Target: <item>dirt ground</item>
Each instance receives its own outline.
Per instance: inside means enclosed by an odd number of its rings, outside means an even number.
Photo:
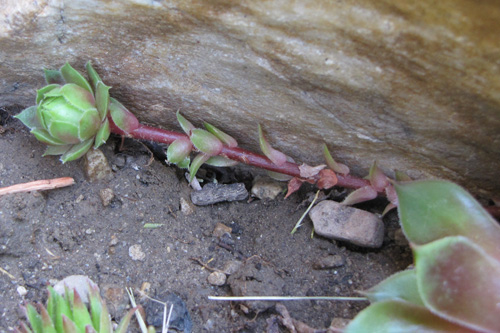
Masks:
[[[230,285],[214,286],[207,281],[210,270],[199,263],[221,271],[228,263],[238,263],[257,256],[264,267],[272,267],[276,278],[283,282],[282,294],[301,296],[356,296],[355,291],[369,288],[389,275],[407,267],[411,262],[411,251],[398,237],[397,217],[394,210],[383,219],[386,227],[383,247],[377,250],[360,248],[316,236],[311,239],[312,224],[307,217],[303,227],[293,236],[289,233],[307,207],[296,208],[314,191],[312,187],[302,189],[285,200],[281,194],[274,200],[251,200],[194,207],[194,213],[187,215],[180,208],[181,197],[189,202],[191,190],[179,169],[166,166],[156,158],[149,166],[150,154],[143,145],[128,139],[120,152],[120,138],[112,138],[102,149],[113,168],[113,178],[107,181],[91,182],[85,177],[82,160],[61,165],[57,157],[41,157],[45,147],[35,139],[21,123],[11,117],[20,109],[1,109],[0,146],[0,187],[34,180],[70,176],[77,182],[71,187],[37,193],[16,194],[0,197],[0,331],[7,332],[17,325],[21,317],[19,306],[25,302],[45,302],[46,286],[69,275],[86,275],[99,285],[113,316],[121,317],[127,304],[124,287],[139,289],[146,283],[150,283],[149,296],[159,297],[173,293],[184,302],[192,322],[192,332],[266,332],[267,320],[277,313],[273,308],[259,313],[245,313],[235,303],[207,300],[209,295],[232,295]],[[290,301],[284,303],[292,317],[316,328],[327,328],[333,320],[353,318],[368,302]],[[325,256],[337,254],[342,257],[343,265],[330,269],[313,269],[314,263]],[[218,222],[232,228],[232,233],[223,239],[212,234]],[[108,188],[116,195],[108,206],[104,206],[98,191]],[[133,260],[129,254],[130,246],[139,245],[145,256],[142,260]],[[376,202],[360,207],[380,214],[386,202]],[[27,295],[20,296],[18,286],[26,287]],[[162,224],[157,228],[144,228],[146,223]],[[248,190],[252,184],[247,173],[244,178]],[[139,331],[134,320],[129,331]],[[274,281],[264,281],[272,286]],[[279,331],[288,332],[282,326]]]

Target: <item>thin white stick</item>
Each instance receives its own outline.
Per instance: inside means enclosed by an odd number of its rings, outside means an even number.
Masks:
[[[61,178],[49,179],[41,180],[25,183],[18,184],[1,188],[0,189],[0,196],[8,194],[45,190],[49,190],[72,185],[75,183],[74,179],[70,177],[63,177]]]
[[[166,326],[165,330],[165,331],[161,333],[168,333],[169,325],[171,319],[171,315],[173,310],[174,305],[172,304],[170,307],[170,308],[167,320],[166,321],[166,325],[165,324],[165,316],[164,319],[164,327]],[[165,304],[165,313],[166,311],[166,302]]]
[[[339,301],[367,301],[368,299],[364,297],[359,297],[325,296],[240,296],[208,296],[208,300],[231,301],[279,301],[312,300],[316,300]]]
[[[318,197],[320,190],[318,190],[315,195],[315,196],[313,200],[306,210],[302,215],[291,232],[292,235],[296,232],[299,227],[300,227],[303,220],[307,215],[311,208],[312,208]]]
[[[138,322],[142,332],[145,333],[147,333],[147,328],[145,323],[138,309],[134,313]],[[135,297],[134,297],[132,288],[126,288],[130,301],[133,307],[136,307],[137,305],[135,301]]]

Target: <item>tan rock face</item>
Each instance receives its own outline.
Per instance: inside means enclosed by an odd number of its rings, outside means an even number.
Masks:
[[[472,191],[482,189],[498,195],[500,188],[498,169],[500,158],[500,33],[500,3],[492,1],[479,3],[465,0],[426,1],[364,1],[346,2],[324,1],[144,1],[54,1],[4,0],[0,15],[6,18],[0,29],[0,106],[33,104],[35,89],[43,85],[42,68],[57,68],[67,61],[82,71],[87,60],[92,60],[105,82],[113,86],[111,93],[131,109],[143,121],[176,130],[175,111],[179,108],[187,118],[198,124],[203,118],[238,138],[241,146],[257,150],[257,123],[261,123],[272,144],[297,160],[312,163],[321,162],[321,143],[326,141],[335,157],[349,165],[354,173],[364,176],[374,159],[387,171],[399,168],[414,177],[442,177],[464,184]]]

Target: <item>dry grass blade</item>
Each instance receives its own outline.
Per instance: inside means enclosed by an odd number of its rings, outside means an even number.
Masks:
[[[41,180],[9,186],[0,188],[0,196],[10,194],[35,191],[48,190],[69,186],[75,183],[74,179],[70,177],[63,177],[61,178],[49,179]]]

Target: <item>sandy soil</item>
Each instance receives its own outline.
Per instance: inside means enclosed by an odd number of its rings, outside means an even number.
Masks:
[[[285,201],[282,194],[272,201],[253,200],[194,207],[194,212],[188,215],[182,212],[180,206],[181,199],[190,200],[190,189],[180,170],[166,166],[156,159],[149,165],[150,154],[142,145],[131,140],[125,141],[123,150],[119,151],[120,138],[112,138],[102,149],[114,170],[112,180],[91,183],[86,177],[82,161],[61,164],[56,157],[41,157],[44,147],[12,116],[20,109],[1,109],[0,160],[0,187],[34,180],[69,176],[75,178],[76,184],[70,187],[38,193],[18,194],[0,197],[0,303],[0,331],[10,331],[21,318],[19,306],[25,302],[41,302],[46,300],[45,286],[69,275],[85,274],[98,284],[114,316],[121,317],[127,304],[124,287],[140,288],[146,282],[151,284],[149,295],[159,297],[174,293],[184,302],[191,319],[193,332],[266,332],[266,320],[277,313],[271,308],[257,314],[251,311],[246,314],[235,304],[207,300],[208,295],[232,295],[229,284],[217,287],[207,281],[210,270],[199,264],[204,263],[213,269],[221,270],[229,263],[238,263],[257,256],[261,262],[257,267],[272,268],[262,286],[273,285],[282,290],[282,295],[355,295],[355,291],[366,289],[411,263],[411,254],[408,247],[397,238],[398,222],[394,211],[383,220],[386,226],[383,248],[376,250],[368,250],[317,237],[311,238],[312,224],[308,218],[296,234],[291,236],[289,232],[307,207],[297,208],[314,188],[303,188]],[[354,317],[368,303],[356,302],[297,301],[285,303],[292,317],[318,328],[328,327],[333,319]],[[344,264],[332,269],[313,269],[314,263],[324,256],[337,254],[342,257]],[[221,238],[212,234],[218,222],[232,228],[232,233]],[[105,207],[98,192],[103,189],[111,189],[116,197]],[[139,245],[145,256],[142,260],[133,260],[129,254],[130,246]],[[361,208],[380,213],[385,202],[374,202]],[[144,228],[146,223],[162,224],[157,229]],[[17,290],[19,286],[25,287],[28,293],[22,297]],[[138,331],[135,324],[130,327],[131,331]]]

